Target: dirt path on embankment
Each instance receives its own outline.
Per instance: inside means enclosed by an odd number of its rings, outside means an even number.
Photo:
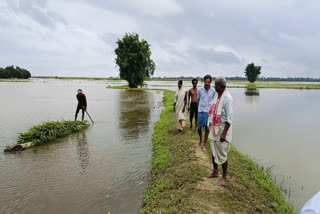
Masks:
[[[142,213],[222,213],[295,213],[293,209],[285,200],[281,193],[272,180],[270,174],[264,171],[248,158],[240,153],[232,147],[228,157],[229,162],[228,175],[228,179],[226,187],[219,186],[221,177],[217,178],[208,179],[207,176],[212,170],[212,164],[209,143],[208,146],[208,152],[204,152],[198,147],[199,137],[195,130],[190,130],[188,121],[185,129],[181,135],[177,135],[175,114],[172,109],[174,97],[174,92],[168,91],[164,91],[164,109],[161,115],[161,119],[154,125],[152,166],[149,178],[149,183],[145,195],[143,203]],[[221,166],[218,167],[221,175]]]

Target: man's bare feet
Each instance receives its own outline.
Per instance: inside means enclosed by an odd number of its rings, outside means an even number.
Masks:
[[[220,185],[220,186],[225,187],[227,178],[226,177],[222,177],[222,179]]]
[[[207,149],[205,144],[203,147],[203,151],[206,152],[207,152]]]
[[[200,147],[202,147],[202,141],[200,141],[198,145]]]
[[[207,177],[208,178],[214,178],[219,176],[219,175],[218,171],[214,171],[210,173]]]

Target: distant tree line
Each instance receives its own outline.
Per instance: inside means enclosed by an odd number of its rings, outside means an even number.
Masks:
[[[18,67],[17,65],[15,68],[13,64],[12,66],[8,66],[4,68],[1,68],[0,66],[0,79],[7,79],[14,78],[23,79],[27,79],[31,77],[31,73],[27,70],[23,68]]]
[[[259,77],[258,76],[257,81],[275,81],[292,82],[320,82],[320,78],[301,77],[288,77],[284,78],[278,77]],[[230,80],[248,80],[248,78],[246,77],[241,77],[238,76],[234,77],[228,77],[225,79]]]
[[[285,78],[277,77],[259,77],[258,76],[257,81],[274,81],[293,82],[320,82],[320,78],[299,77],[289,77]],[[186,77],[181,76],[179,77],[154,77],[150,78],[150,80],[155,79],[160,79],[158,80],[164,79],[168,79],[181,80],[179,79],[186,80],[191,80],[194,78],[195,78],[199,80],[203,79],[203,77],[198,77],[200,76],[194,77],[190,77],[192,76]],[[236,77],[226,77],[227,80],[241,80],[246,81],[249,79],[246,77],[234,76]],[[213,80],[215,80],[215,77],[213,77]]]

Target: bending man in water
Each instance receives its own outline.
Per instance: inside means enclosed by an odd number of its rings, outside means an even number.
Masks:
[[[184,89],[183,86],[183,82],[184,81],[180,80],[178,82],[178,89],[176,92],[174,104],[174,111],[176,112],[177,122],[178,134],[181,134],[182,130],[183,131],[185,124],[185,109],[187,102],[187,93]]]
[[[199,143],[199,147],[201,147],[203,142],[203,151],[207,151],[206,145],[207,143],[209,131],[208,130],[208,114],[210,106],[210,102],[211,102],[215,94],[214,90],[211,86],[212,78],[209,74],[204,77],[204,87],[199,89],[198,92],[198,104],[199,102],[198,109],[198,122],[197,120],[198,128],[198,132],[200,139]],[[205,136],[204,143],[202,140],[202,128],[205,132]]]
[[[209,178],[218,177],[218,164],[222,164],[223,173],[221,182],[220,186],[225,186],[227,178],[226,179],[228,164],[228,153],[230,149],[230,145],[232,138],[232,124],[233,104],[233,100],[231,95],[226,89],[226,80],[222,77],[217,77],[215,81],[215,89],[217,93],[211,103],[209,114],[209,128],[210,132],[209,135],[211,148],[212,152],[213,172],[207,176]]]
[[[189,90],[188,95],[188,109],[190,112],[190,127],[191,129],[193,127],[192,122],[194,116],[195,118],[195,129],[197,129],[198,110],[198,105],[197,92],[198,94],[197,85],[198,81],[197,79],[193,79],[192,82],[193,88]],[[190,104],[190,97],[191,99],[191,107]]]
[[[82,122],[84,119],[84,113],[87,108],[87,102],[86,97],[84,93],[83,94],[81,89],[79,89],[77,90],[78,94],[76,95],[78,102],[78,103],[75,115],[75,122],[77,119],[78,114],[80,110],[81,108],[82,110]]]

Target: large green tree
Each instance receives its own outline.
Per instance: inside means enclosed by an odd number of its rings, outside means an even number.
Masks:
[[[245,70],[245,74],[248,78],[248,81],[253,83],[254,82],[255,82],[259,74],[260,76],[261,72],[261,66],[255,66],[254,63],[250,63],[252,64],[248,64]]]
[[[115,61],[119,68],[120,72],[120,78],[128,81],[130,88],[137,88],[138,86],[142,86],[145,79],[150,77],[154,72],[155,68],[155,64],[151,57],[151,53],[150,46],[147,41],[143,40],[139,41],[139,35],[136,33],[126,33],[122,39],[117,41],[118,46],[115,50],[116,57]]]
[[[27,79],[31,77],[31,73],[27,70],[23,68],[16,66],[16,69],[13,64],[12,66],[8,66],[5,68],[0,68],[0,78],[6,79],[15,78],[23,79]]]

